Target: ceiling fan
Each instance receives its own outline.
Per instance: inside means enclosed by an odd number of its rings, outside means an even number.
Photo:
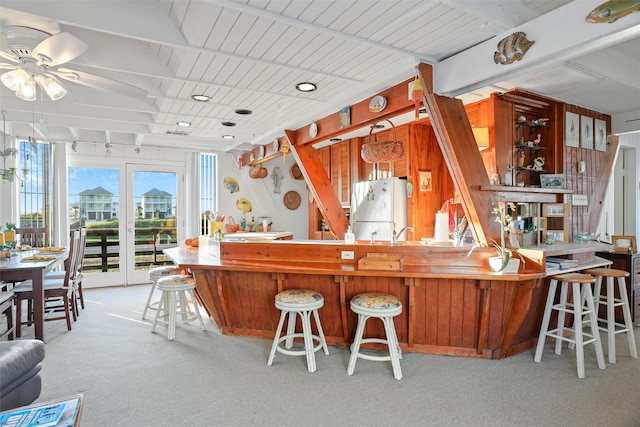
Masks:
[[[57,100],[67,95],[67,89],[58,78],[93,88],[123,92],[130,92],[134,87],[92,74],[66,68],[58,67],[72,60],[84,53],[89,47],[86,43],[69,33],[63,32],[53,35],[37,29],[21,26],[5,26],[2,31],[0,58],[9,62],[0,62],[0,69],[11,70],[1,75],[0,79],[5,86],[14,91],[19,98],[29,101],[35,101],[37,84],[53,100]]]

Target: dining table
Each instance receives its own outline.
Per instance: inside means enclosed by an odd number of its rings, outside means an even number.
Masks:
[[[67,250],[61,250],[57,252],[47,252],[46,260],[37,258],[44,258],[39,256],[33,259],[34,256],[45,254],[41,249],[32,249],[30,250],[11,250],[11,258],[0,258],[0,281],[11,282],[18,282],[27,280],[31,280],[33,290],[34,332],[35,338],[40,340],[45,341],[44,332],[44,283],[45,275],[53,270],[67,259],[69,254]]]

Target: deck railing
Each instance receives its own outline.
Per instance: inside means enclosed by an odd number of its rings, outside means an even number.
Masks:
[[[118,270],[120,266],[120,247],[119,230],[115,228],[102,228],[98,229],[87,229],[87,241],[83,265],[83,271],[88,272],[104,272]],[[149,228],[135,228],[135,261],[136,269],[144,269],[160,265],[172,264],[170,260],[162,253],[163,249],[177,246],[176,231],[175,227],[153,227]]]

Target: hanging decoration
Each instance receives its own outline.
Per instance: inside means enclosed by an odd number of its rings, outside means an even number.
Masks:
[[[73,152],[77,152],[77,148],[78,144],[76,140],[75,139],[71,145],[71,148]]]
[[[0,169],[0,176],[3,181],[9,182],[13,182],[15,178],[21,179],[20,178],[17,172],[17,168],[13,167],[7,167],[7,158],[16,158],[18,153],[17,149],[11,147],[7,148],[6,137],[7,137],[6,124],[6,116],[7,112],[4,110],[2,110],[3,122],[3,138],[2,149],[0,152],[0,157],[2,157],[3,162],[2,169]]]
[[[373,141],[372,134],[375,124],[371,127],[368,142],[362,145],[361,150],[361,156],[364,161],[368,163],[376,163],[383,162],[392,163],[400,159],[404,154],[404,149],[402,141],[397,140],[396,128],[390,120],[385,120],[392,125],[393,133],[393,139],[389,141]]]
[[[281,171],[280,167],[274,167],[273,172],[272,170],[271,177],[272,179],[274,184],[274,188],[273,193],[281,194],[281,186],[282,180],[284,177],[283,173]]]
[[[283,153],[283,164],[286,160],[286,156],[288,152],[289,154],[290,148],[287,140],[286,139],[282,142],[282,146],[281,150]]]
[[[411,86],[410,99],[414,101],[415,107],[415,120],[417,121],[419,118],[420,103],[423,101],[424,94],[423,87],[420,80],[418,76],[416,76]]]
[[[110,149],[111,145],[110,143],[106,143],[105,146],[105,157],[109,157],[111,154],[111,153]]]

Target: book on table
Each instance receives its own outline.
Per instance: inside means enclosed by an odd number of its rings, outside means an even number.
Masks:
[[[74,396],[44,403],[36,404],[30,406],[15,408],[5,412],[0,413],[0,426],[5,427],[74,427],[79,425],[82,408],[82,404],[83,396],[79,394]]]
[[[561,270],[563,269],[574,268],[578,266],[578,261],[576,260],[563,258],[549,257],[546,260],[546,264],[550,267],[554,267]]]

